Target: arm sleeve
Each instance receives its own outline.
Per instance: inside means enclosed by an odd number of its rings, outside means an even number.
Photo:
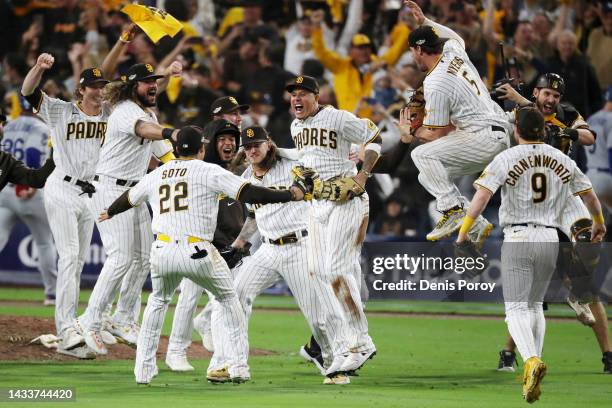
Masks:
[[[241,191],[237,199],[245,203],[256,204],[284,203],[292,200],[292,193],[288,190],[273,190],[265,187],[255,186],[247,183]]]
[[[432,26],[437,32],[440,38],[446,38],[457,41],[464,50],[465,48],[465,43],[463,39],[455,32],[451,29],[441,24],[435,22],[425,17],[424,25]]]
[[[41,168],[35,170],[27,167],[21,162],[11,157],[15,162],[14,166],[11,170],[8,181],[12,183],[25,185],[36,188],[40,188],[44,187],[46,180],[55,168],[55,164],[52,158],[49,158]]]
[[[311,38],[314,53],[323,65],[327,69],[333,73],[339,72],[347,62],[347,60],[329,49],[325,46],[321,27],[313,30]]]
[[[444,127],[450,124],[450,112],[451,102],[448,95],[443,90],[435,84],[428,84],[424,87],[425,107],[425,116],[423,122],[423,126],[428,127]]]
[[[359,145],[363,144],[367,144],[373,141],[379,135],[380,131],[376,125],[370,119],[362,119],[347,111],[338,111],[342,113],[342,133],[345,138],[351,142]]]
[[[107,210],[108,215],[111,217],[126,211],[132,208],[134,206],[130,202],[129,198],[129,194],[130,190],[127,190],[118,197],[111,205]]]
[[[505,174],[501,159],[497,156],[485,169],[479,177],[474,183],[474,188],[484,188],[488,190],[493,194],[497,191],[504,181],[504,174]]]

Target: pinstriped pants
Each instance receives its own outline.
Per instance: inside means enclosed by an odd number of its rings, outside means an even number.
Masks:
[[[411,156],[419,172],[418,178],[421,185],[432,195],[436,198],[438,211],[443,211],[468,202],[461,194],[454,182],[457,177],[476,173],[482,171],[493,159],[499,153],[507,148],[509,143],[507,135],[501,132],[493,132],[489,128],[475,133],[471,133],[460,130],[456,130],[434,141],[420,145],[412,151]]]
[[[176,289],[184,277],[210,291],[218,301],[219,307],[214,307],[212,317],[213,325],[219,325],[223,330],[213,331],[215,350],[209,366],[209,370],[219,368],[216,362],[221,361],[231,366],[246,366],[248,355],[248,342],[246,332],[246,322],[244,314],[235,292],[229,268],[221,256],[211,243],[205,242],[192,244],[155,241],[151,249],[151,269],[153,291],[149,297],[138,339],[136,359],[134,371],[137,382],[150,382],[156,366],[156,353],[163,324],[168,305]],[[195,259],[190,258],[197,251],[195,247],[207,249],[208,253],[206,257]]]
[[[335,295],[341,305],[347,324],[347,328],[344,340],[351,350],[355,352],[371,350],[375,347],[368,333],[368,323],[363,308],[360,291],[360,286],[362,281],[360,259],[362,244],[358,239],[360,228],[368,215],[369,207],[367,194],[344,203],[338,203],[322,200],[313,202],[309,227],[309,235],[313,244],[314,257],[324,260],[320,272],[324,282],[331,285]]]

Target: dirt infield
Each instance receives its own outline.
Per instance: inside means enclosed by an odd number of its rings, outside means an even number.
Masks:
[[[55,333],[54,319],[25,316],[18,316],[0,315],[0,361],[17,360],[31,360],[42,361],[46,360],[59,361],[76,361],[77,359],[57,353],[55,350],[46,348],[39,344],[28,344],[31,340],[43,334]],[[135,360],[135,350],[126,345],[117,344],[109,347],[109,354],[105,356],[98,356],[97,359],[108,360]],[[211,353],[204,348],[200,342],[194,341],[188,351],[188,359],[195,359],[211,358]],[[168,336],[162,336],[156,357],[164,359],[168,343]],[[250,356],[275,355],[272,351],[260,349],[250,349]]]

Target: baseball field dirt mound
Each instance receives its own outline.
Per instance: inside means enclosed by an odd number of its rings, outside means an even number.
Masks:
[[[0,361],[15,360],[28,360],[41,361],[45,360],[60,361],[74,361],[78,359],[57,353],[54,349],[50,349],[38,344],[30,344],[31,340],[43,334],[55,333],[54,319],[25,316],[12,316],[2,315],[0,319]],[[97,356],[98,359],[109,360],[135,360],[135,350],[126,345],[117,344],[108,347],[110,353],[106,356]],[[188,351],[188,359],[195,359],[211,358],[211,353],[206,350],[199,341],[194,341]],[[163,361],[168,343],[168,336],[161,336],[157,357]],[[272,351],[260,349],[250,349],[250,356],[272,355],[277,354]]]

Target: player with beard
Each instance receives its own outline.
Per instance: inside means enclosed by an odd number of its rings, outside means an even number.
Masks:
[[[116,198],[135,185],[146,174],[151,153],[165,163],[174,158],[172,145],[166,140],[176,136],[178,130],[164,128],[157,123],[157,118],[151,108],[155,106],[158,89],[158,80],[173,75],[180,75],[181,67],[176,61],[168,67],[163,75],[158,75],[150,64],[137,64],[132,66],[119,82],[109,84],[105,98],[114,108],[107,121],[107,129],[93,180],[95,191],[91,199],[90,209],[95,216],[108,208]],[[150,215],[145,205],[133,211],[124,213],[107,222],[97,224],[107,257],[90,298],[86,311],[75,323],[75,329],[84,337],[86,344],[97,353],[103,355],[107,353],[106,345],[100,340],[100,332],[103,321],[103,313],[117,292],[123,278],[128,291],[123,291],[113,318],[113,334],[122,342],[135,346],[138,336],[138,327],[135,321],[140,305],[140,293],[150,269],[149,254],[153,238]]]
[[[579,198],[570,197],[563,212],[562,227],[559,234],[560,242],[572,241],[574,245],[563,245],[560,250],[559,265],[571,284],[570,295],[567,299],[569,305],[576,313],[579,321],[586,325],[591,326],[600,347],[605,372],[612,373],[612,357],[610,345],[607,317],[604,305],[597,296],[599,289],[592,282],[592,272],[599,258],[589,246],[592,223],[589,212]],[[544,141],[560,150],[574,160],[579,146],[592,146],[596,140],[595,133],[574,106],[562,99],[566,86],[563,78],[555,73],[546,73],[538,78],[533,94],[535,107],[543,114],[547,129]],[[506,347],[500,353],[498,371],[514,371],[516,345],[509,335]],[[532,103],[506,83],[495,90],[501,95],[499,99],[507,99],[516,103],[520,106],[526,106]],[[513,111],[509,114],[511,122],[515,119]]]
[[[209,292],[209,301],[204,310],[197,316],[193,318],[200,298],[203,293],[203,288],[188,279],[184,279],[181,284],[181,290],[174,316],[172,330],[166,356],[166,363],[171,370],[179,372],[193,370],[186,357],[187,350],[191,343],[191,336],[194,326],[202,338],[204,346],[211,352],[215,349],[212,339],[211,317],[212,309],[216,302]],[[219,108],[217,112],[213,117],[227,115],[234,121],[218,118],[209,123],[204,130],[204,134],[209,141],[211,148],[206,149],[205,162],[216,164],[228,170],[236,154],[240,133],[238,125],[241,121],[239,112],[248,109],[248,105],[239,105],[233,97],[218,98],[213,105],[212,110]],[[214,234],[213,245],[220,250],[229,247],[241,231],[245,218],[245,211],[243,205],[226,196],[220,196],[219,201],[219,206],[217,218],[217,226]]]

